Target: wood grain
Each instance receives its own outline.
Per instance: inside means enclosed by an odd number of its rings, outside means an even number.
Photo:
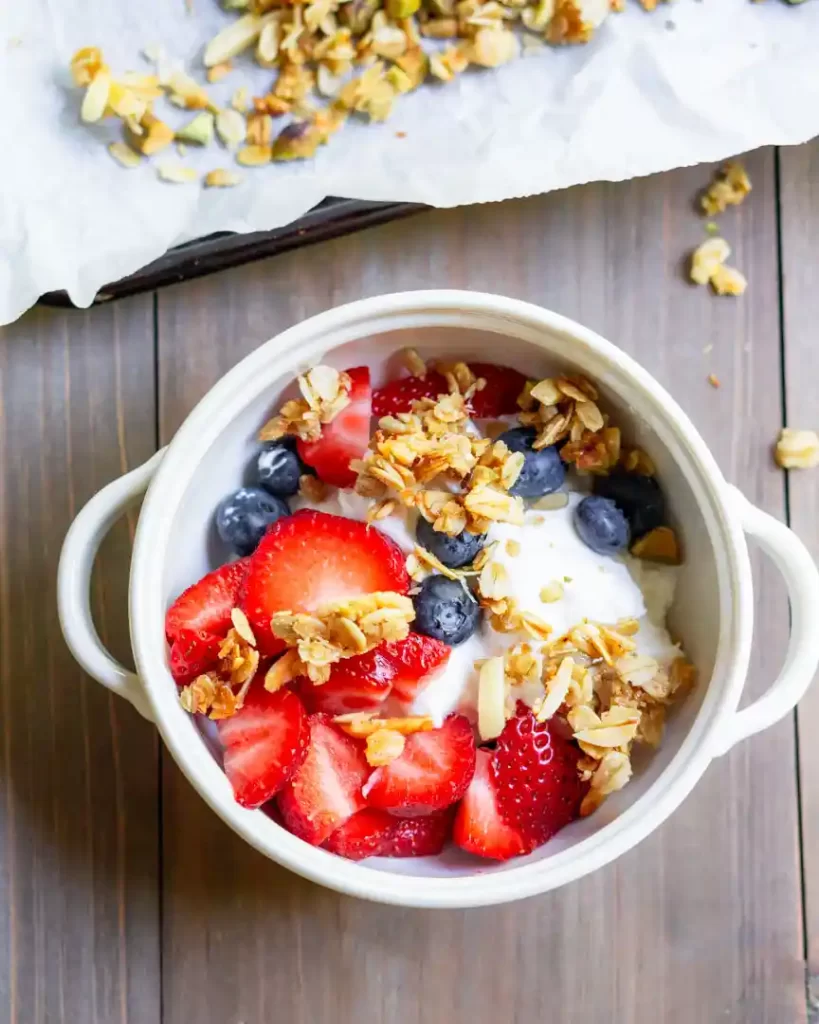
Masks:
[[[65,530],[81,505],[105,483],[143,461],[154,449],[153,300],[149,296],[84,313],[33,312],[0,334],[0,692],[3,724],[0,747],[0,1019],[11,1024],[154,1024],[159,1018],[159,932],[157,807],[158,755],[155,731],[126,704],[83,674],[64,645],[57,621],[55,594],[56,566]],[[112,533],[100,558],[94,586],[95,617],[103,639],[120,658],[127,652],[127,572],[132,524],[122,523]]]
[[[508,907],[465,912],[424,912],[375,906],[330,894],[277,868],[230,834],[171,764],[164,773],[164,1003],[166,1024],[248,1024],[370,1020],[404,1024],[559,1021],[563,1024],[711,1024],[790,1024],[805,1021],[793,728],[786,722],[720,759],[671,821],[616,864],[565,890]],[[548,305],[599,330],[639,358],[692,414],[726,473],[752,500],[782,517],[783,481],[766,456],[769,443],[781,424],[773,155],[762,151],[747,161],[756,188],[750,201],[724,218],[725,231],[753,285],[742,302],[717,298],[681,280],[681,255],[705,236],[690,202],[710,173],[704,167],[618,185],[593,185],[543,197],[476,208],[435,213],[165,291],[159,297],[159,404],[162,442],[167,441],[194,403],[226,369],[272,334],[314,313],[350,299],[406,288],[458,286],[502,292]],[[756,693],[772,680],[783,652],[787,623],[783,590],[769,566],[758,566],[758,633],[751,690]],[[723,382],[717,392],[705,380],[711,371]]]
[[[819,401],[816,384],[819,308],[819,269],[816,240],[819,235],[819,141],[802,147],[781,150],[780,194],[785,342],[785,375],[787,422],[789,426],[819,430]],[[799,736],[799,762],[809,990],[813,1013],[819,1016],[819,750],[815,736],[819,723],[819,686],[814,684],[800,705],[797,716]],[[809,547],[814,557],[819,559],[819,470],[789,473],[789,508],[791,525]]]

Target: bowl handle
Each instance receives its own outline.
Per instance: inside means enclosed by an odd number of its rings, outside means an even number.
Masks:
[[[819,665],[819,573],[810,553],[793,531],[773,517],[754,506],[735,487],[729,487],[729,498],[741,520],[745,533],[754,539],[772,560],[783,576],[788,594],[791,614],[790,635],[785,661],[778,677],[767,691],[750,705],[735,713],[718,740],[716,754],[725,753],[739,741],[774,724],[790,712],[805,693]]]
[[[59,619],[65,640],[73,655],[86,672],[109,689],[130,701],[147,720],[154,719],[138,677],[114,660],[102,644],[93,622],[90,603],[91,572],[101,542],[129,505],[145,491],[154,475],[164,454],[163,448],[144,464],[110,483],[92,497],[75,518],[64,540],[58,566],[57,589]]]

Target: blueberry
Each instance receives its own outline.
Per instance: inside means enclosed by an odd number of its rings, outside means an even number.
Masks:
[[[238,554],[244,556],[253,552],[269,527],[280,518],[291,513],[285,501],[258,487],[243,487],[223,500],[216,510],[216,525],[220,538]]]
[[[594,477],[594,493],[612,500],[621,509],[629,523],[632,539],[636,540],[651,530],[665,523],[665,498],[654,477],[618,472],[607,476]]]
[[[293,496],[299,490],[299,478],[308,471],[291,445],[278,442],[274,442],[262,448],[257,458],[257,476],[259,484],[270,494],[281,497]]]
[[[474,534],[464,531],[453,537],[437,531],[423,518],[419,517],[416,529],[416,536],[418,543],[438,559],[441,563],[450,568],[459,568],[471,563],[484,545],[486,538],[486,534]]]
[[[614,555],[628,546],[630,537],[629,525],[624,514],[611,499],[593,495],[581,500],[574,509],[574,521],[577,532],[583,542],[596,553],[607,555]]]
[[[522,452],[525,457],[524,465],[518,478],[508,493],[525,498],[536,498],[559,490],[565,482],[565,467],[556,446],[548,446],[536,452],[532,447],[537,434],[533,428],[514,428],[500,435],[498,439],[503,442],[513,452]]]
[[[459,582],[440,575],[433,575],[424,580],[419,591],[413,598],[416,616],[413,627],[416,631],[432,637],[452,646],[460,645],[477,629],[481,616],[480,606]]]

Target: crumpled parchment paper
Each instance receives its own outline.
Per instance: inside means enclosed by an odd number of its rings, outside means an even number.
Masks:
[[[349,124],[311,161],[244,169],[245,183],[233,189],[203,190],[197,185],[174,185],[156,180],[156,160],[178,159],[171,149],[132,171],[121,168],[108,154],[105,144],[119,138],[119,123],[112,120],[90,126],[79,123],[81,92],[72,85],[67,68],[72,52],[84,45],[100,45],[115,76],[127,70],[152,70],[139,56],[142,48],[159,42],[203,82],[202,48],[233,16],[212,0],[166,0],[28,0],[0,9],[0,87],[4,99],[0,133],[0,323],[11,322],[48,290],[66,289],[77,306],[88,306],[101,285],[133,272],[179,242],[220,230],[247,231],[271,228],[293,220],[328,195],[359,199],[412,201],[443,207],[535,194],[591,180],[618,180],[723,157],[765,144],[794,144],[819,134],[819,0],[791,7],[776,0],[678,0],[648,15],[633,1],[626,13],[610,16],[589,45],[546,49],[493,71],[471,71],[446,86],[431,85],[398,100],[394,114],[384,125]],[[250,56],[235,60],[236,72],[208,90],[223,103],[241,83],[258,95],[268,91],[272,73],[254,65]],[[179,162],[203,170],[234,163],[216,142],[199,154],[192,146]],[[173,124],[183,124],[192,115],[163,104],[163,114]]]

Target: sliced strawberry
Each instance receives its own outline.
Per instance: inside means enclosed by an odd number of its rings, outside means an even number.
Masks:
[[[290,782],[279,794],[278,801],[287,829],[312,845],[320,845],[345,821],[366,805],[362,793],[362,788],[371,770],[365,758],[362,744],[339,730],[326,715],[318,714],[309,717],[310,740],[306,758]]]
[[[526,841],[520,833],[505,822],[498,807],[498,794],[491,766],[492,755],[488,750],[478,749],[475,774],[456,812],[452,837],[455,844],[465,850],[479,856],[503,861],[512,857],[528,853],[534,848],[534,843]]]
[[[298,697],[288,688],[272,693],[265,691],[258,676],[246,696],[243,708],[233,716],[219,722],[219,736],[224,748],[224,768],[238,803],[249,808],[259,807],[275,795],[299,767],[306,756],[309,733],[308,717]]]
[[[416,633],[410,633],[405,640],[383,643],[378,649],[384,658],[390,661],[394,670],[392,680],[393,695],[405,703],[410,703],[429,682],[433,675],[447,663],[451,653],[451,647],[436,639]]]
[[[297,445],[298,454],[305,463],[314,468],[320,479],[329,484],[339,487],[352,487],[356,480],[356,474],[350,467],[350,460],[361,458],[369,445],[372,408],[372,394],[368,367],[359,367],[346,371],[351,379],[350,402],[328,423],[323,425],[320,438],[315,441],[298,440]]]
[[[224,638],[201,630],[180,629],[170,651],[169,660],[171,673],[178,686],[185,685],[214,666],[218,660],[218,654]]]
[[[577,817],[586,786],[578,778],[577,763],[581,753],[569,736],[561,731],[558,720],[539,723],[528,708],[519,702],[518,714],[507,722],[498,739],[492,762],[493,775],[497,785],[499,807],[504,819],[534,845],[540,845]]]
[[[476,392],[470,402],[472,414],[475,418],[490,418],[518,413],[520,409],[516,401],[523,390],[527,380],[526,376],[514,369],[489,363],[470,363],[469,367],[476,377],[485,379],[487,385],[481,390]]]
[[[372,808],[366,808],[355,814],[329,836],[324,845],[326,849],[348,859],[357,860],[372,856],[393,857],[400,858],[436,855],[441,852],[451,832],[453,817],[451,808],[424,817],[408,818],[397,818],[385,811]]]
[[[395,543],[375,528],[354,520],[310,510],[303,510],[279,520],[271,527],[250,559],[242,604],[263,653],[273,654],[283,649],[283,644],[270,634],[270,620],[277,611],[308,612],[334,600],[382,591],[407,592],[409,584],[403,553]]]
[[[440,728],[414,733],[407,737],[403,753],[389,764],[376,768],[364,788],[364,794],[369,804],[402,816],[418,816],[447,807],[460,799],[469,784],[475,767],[475,745],[471,726],[466,718],[460,715],[450,715]]]
[[[430,371],[424,378],[414,377],[405,377],[391,381],[373,392],[373,415],[377,418],[388,415],[411,411],[413,401],[424,398],[435,398],[439,395],[448,393],[448,385],[443,375],[435,371]]]
[[[392,661],[383,655],[381,646],[364,654],[345,659],[333,665],[329,680],[318,687],[306,678],[299,679],[299,691],[310,713],[321,712],[336,715],[357,711],[374,710],[389,696],[395,671]]]
[[[397,823],[397,819],[385,811],[371,808],[364,808],[351,816],[330,835],[324,844],[326,849],[348,859],[358,860],[373,856],[383,856]]]
[[[202,631],[223,637],[231,626],[230,612],[238,603],[240,594],[248,569],[249,560],[245,558],[221,567],[208,574],[183,592],[174,602],[166,613],[165,629],[168,640],[172,643],[179,638],[182,630]]]
[[[399,858],[427,856],[433,856],[439,854],[451,836],[453,823],[453,808],[449,808],[423,817],[393,819],[396,823],[394,829],[385,843],[380,855]]]

